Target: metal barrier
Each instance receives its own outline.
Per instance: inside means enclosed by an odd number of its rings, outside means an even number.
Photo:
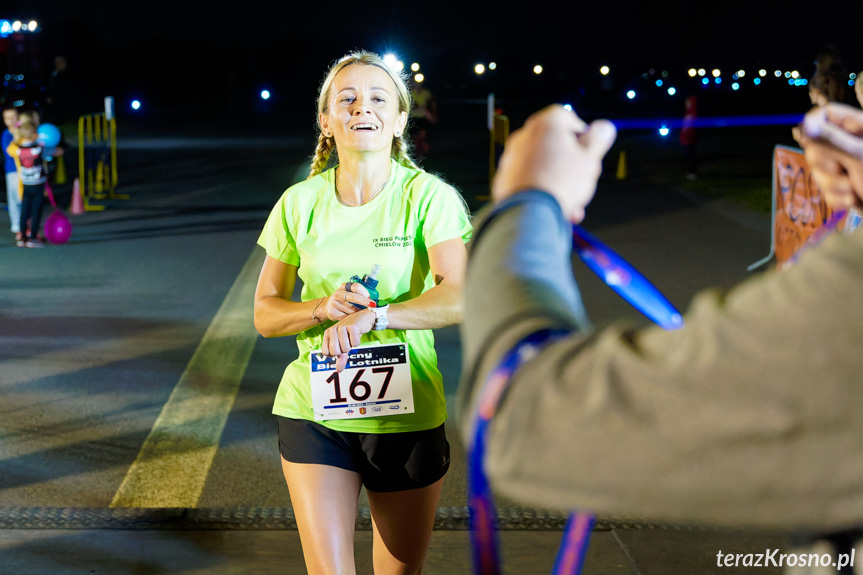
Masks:
[[[509,117],[495,112],[490,107],[488,125],[490,137],[489,160],[489,189],[490,189],[496,172],[496,168],[504,149],[509,133]],[[490,195],[480,195],[475,198],[481,201],[486,201],[490,199]],[[493,96],[489,96],[489,107],[493,106]]]
[[[490,185],[493,180],[500,157],[502,154],[509,135],[509,117],[496,113],[493,116],[490,134],[489,174],[489,179]]]
[[[84,115],[79,118],[78,125],[79,171],[80,189],[86,211],[102,211],[105,206],[91,204],[89,200],[122,199],[129,199],[128,195],[115,193],[118,177],[117,178],[116,145],[116,120],[107,118],[105,113]]]

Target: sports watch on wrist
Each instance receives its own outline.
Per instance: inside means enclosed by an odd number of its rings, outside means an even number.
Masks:
[[[387,313],[389,306],[389,304],[385,305],[372,308],[375,314],[375,322],[373,330],[383,330],[387,329],[388,324],[388,320]]]

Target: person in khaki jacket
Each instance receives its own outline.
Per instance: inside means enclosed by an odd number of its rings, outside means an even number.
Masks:
[[[649,521],[828,532],[863,523],[863,358],[863,231],[836,233],[803,254],[792,269],[762,273],[726,293],[706,292],[695,297],[681,329],[611,327],[593,334],[583,325],[584,312],[571,268],[571,222],[579,222],[594,193],[603,158],[616,136],[609,122],[586,123],[560,106],[537,113],[510,138],[493,185],[493,205],[475,226],[465,287],[460,420],[466,443],[471,439],[480,387],[505,353],[525,336],[545,328],[565,329],[570,335],[548,346],[515,373],[490,426],[485,467],[494,490],[522,503],[560,510],[586,509],[608,516],[636,516]],[[824,198],[835,208],[863,207],[863,159],[801,135],[799,139]],[[858,145],[863,144],[863,111],[830,103],[825,108],[828,120],[844,129]]]

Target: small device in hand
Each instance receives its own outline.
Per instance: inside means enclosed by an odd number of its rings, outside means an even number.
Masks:
[[[363,285],[369,291],[369,297],[377,306],[379,298],[379,293],[376,288],[379,282],[377,276],[379,273],[382,266],[375,264],[370,272],[361,278],[357,274],[350,278],[351,282]],[[360,309],[366,309],[366,306],[351,302],[356,307]]]
[[[358,283],[364,286],[369,293],[369,298],[374,302],[375,322],[373,329],[377,331],[386,329],[388,325],[388,316],[387,318],[388,305],[379,306],[379,293],[376,288],[379,282],[377,276],[380,270],[380,265],[375,264],[370,273],[365,275],[361,278],[356,275],[349,280],[354,283]],[[360,309],[366,309],[366,306],[350,302],[356,307]]]

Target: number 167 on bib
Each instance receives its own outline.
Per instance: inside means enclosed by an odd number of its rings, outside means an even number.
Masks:
[[[346,369],[338,373],[335,368],[335,358],[324,356],[317,351],[311,352],[311,390],[315,420],[352,419],[406,414],[414,412],[410,367],[407,343],[379,345],[356,348],[349,353]]]

